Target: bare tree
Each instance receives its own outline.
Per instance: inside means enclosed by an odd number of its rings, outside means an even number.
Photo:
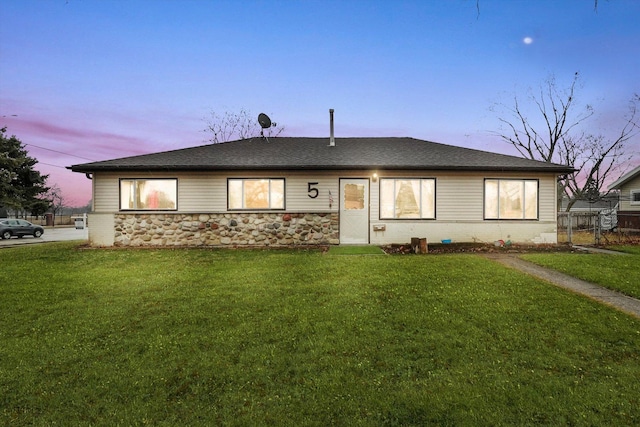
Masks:
[[[627,151],[626,143],[640,133],[637,110],[640,97],[636,93],[629,102],[629,109],[621,129],[612,137],[587,133],[581,129],[594,114],[594,109],[590,104],[582,105],[577,102],[577,92],[579,88],[579,74],[576,73],[570,85],[563,89],[558,86],[554,76],[550,76],[540,88],[539,93],[529,92],[525,109],[515,95],[512,105],[498,104],[499,116],[502,127],[497,134],[506,142],[513,146],[525,158],[568,165],[578,169],[576,173],[563,177],[559,182],[559,198],[564,195],[568,197],[567,212],[576,201],[585,198],[596,200],[604,194],[604,183],[621,172],[621,168],[633,155]],[[530,109],[533,115],[528,115]]]
[[[50,203],[50,208],[53,214],[53,223],[55,226],[55,219],[58,214],[60,214],[65,206],[65,199],[60,188],[57,184],[54,184],[47,193],[46,198]]]
[[[257,115],[253,115],[248,111],[244,109],[240,109],[240,111],[236,113],[228,111],[220,115],[213,110],[204,131],[209,133],[207,140],[213,143],[218,143],[225,142],[237,139],[245,139],[259,136],[263,130],[258,122]],[[264,130],[267,137],[275,137],[279,135],[284,131],[284,127],[273,123],[272,127]]]

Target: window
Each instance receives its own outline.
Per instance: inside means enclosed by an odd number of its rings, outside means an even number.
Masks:
[[[228,179],[228,203],[229,209],[285,209],[285,179]]]
[[[640,205],[640,190],[631,190],[630,193],[630,204],[633,205]]]
[[[408,219],[412,218],[425,219],[435,219],[435,179],[388,179],[384,178],[380,180],[380,215],[381,219]]]
[[[485,181],[485,219],[538,219],[538,180],[487,179]]]
[[[177,210],[177,179],[120,179],[120,210]]]
[[[346,184],[344,190],[344,210],[363,210],[365,207],[365,186],[360,184]]]

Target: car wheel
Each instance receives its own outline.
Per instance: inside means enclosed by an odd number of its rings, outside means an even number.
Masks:
[[[39,238],[43,234],[42,231],[38,230],[35,230],[33,235],[34,235],[35,238]]]
[[[11,237],[12,236],[10,231],[4,231],[1,236],[3,240],[4,239],[10,239]]]

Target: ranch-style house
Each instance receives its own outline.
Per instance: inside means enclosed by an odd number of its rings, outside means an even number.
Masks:
[[[177,150],[69,166],[72,171],[86,174],[92,180],[93,207],[89,217],[89,240],[93,246],[271,246],[405,243],[416,237],[430,241],[477,242],[511,241],[515,243],[557,243],[557,181],[559,176],[574,172],[572,167],[404,137],[327,138],[293,137],[259,137]]]

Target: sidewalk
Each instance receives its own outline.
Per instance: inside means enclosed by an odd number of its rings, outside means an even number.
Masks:
[[[586,252],[599,253],[603,254],[618,255],[629,255],[629,254],[622,252],[609,250],[607,249],[603,249],[585,246],[573,245],[574,249]]]
[[[555,285],[588,297],[608,305],[633,316],[640,318],[640,300],[625,295],[602,287],[550,269],[542,267],[530,262],[521,259],[514,255],[490,253],[485,255],[486,258],[496,261],[508,267],[516,269],[535,277],[539,278]]]

